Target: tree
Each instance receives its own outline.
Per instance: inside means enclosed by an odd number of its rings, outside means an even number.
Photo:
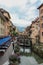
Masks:
[[[14,43],[15,37],[17,33],[15,31],[16,29],[11,27],[10,30],[10,35],[12,38],[13,44],[12,42],[13,49],[14,51]]]

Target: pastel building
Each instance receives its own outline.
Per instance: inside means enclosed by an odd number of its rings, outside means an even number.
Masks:
[[[33,44],[36,43],[36,38],[39,34],[39,27],[40,29],[39,24],[39,18],[37,17],[33,22],[32,20],[31,28],[31,32],[32,32],[30,36],[32,38],[32,42]]]
[[[10,20],[11,18],[9,13],[5,10],[1,8],[0,9],[0,37],[7,36],[10,34],[10,27],[12,26],[12,22]]]
[[[43,4],[42,4],[37,8],[39,9],[39,13],[40,25],[40,35],[39,33],[40,37],[40,42],[43,43]]]
[[[4,16],[3,16],[1,12],[0,13],[0,37],[4,36],[5,34],[5,28],[4,23],[6,20]]]
[[[30,38],[32,38],[33,45],[35,42],[36,44],[36,40],[39,36],[39,42],[43,43],[43,4],[42,4],[37,8],[39,11],[39,17],[37,17],[34,21],[33,20],[31,25],[27,27],[27,30],[26,28],[27,34],[28,34]],[[29,34],[30,34],[31,35],[29,35]]]

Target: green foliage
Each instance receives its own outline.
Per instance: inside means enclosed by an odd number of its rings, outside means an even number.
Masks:
[[[24,52],[20,52],[20,55],[23,56],[32,56],[31,53]]]
[[[38,63],[38,64],[43,63],[43,59],[36,54],[34,53],[32,53],[32,55],[36,60]]]
[[[16,45],[14,51],[16,53],[20,51],[20,49],[19,45]]]
[[[17,61],[17,57],[15,55],[11,55],[9,58],[9,62],[15,63]]]
[[[36,45],[34,45],[33,50],[33,51],[39,55],[39,56],[43,58],[43,46],[38,45],[40,46]]]
[[[19,34],[13,30],[9,33],[13,36],[17,36]]]
[[[14,51],[14,55],[11,55],[9,58],[9,62],[11,65],[15,64],[13,65],[18,65],[20,62],[20,54],[19,50],[20,52],[20,47],[17,45],[16,44]]]

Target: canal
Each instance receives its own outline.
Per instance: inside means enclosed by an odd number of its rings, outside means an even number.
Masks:
[[[20,59],[21,57],[21,63],[18,65],[43,65],[43,62],[42,64],[38,64],[38,63],[35,58],[36,57],[31,56],[33,55],[29,56],[30,55],[26,56],[24,55],[22,56],[21,54]],[[8,59],[9,57],[12,53],[13,49],[12,48],[12,44],[7,51],[4,55],[4,57],[3,55],[0,59],[0,65],[8,65],[9,64]],[[30,49],[25,49],[26,52],[30,53]],[[20,50],[23,51],[22,47]]]
[[[38,63],[36,61],[34,57],[30,56],[31,57],[27,56],[21,56],[21,61],[20,65],[38,65]]]
[[[32,56],[21,56],[21,61],[20,65],[43,65],[43,64],[38,64],[38,63],[35,58],[31,55]],[[9,65],[6,63],[10,63],[8,62],[9,58],[9,57],[12,53],[13,50],[12,43],[9,48],[7,50],[3,56],[0,56],[0,65]],[[30,53],[30,48],[27,48],[26,46],[25,51],[26,52]],[[20,51],[23,51],[23,47],[20,46]]]
[[[21,63],[18,65],[43,65],[43,63],[39,64],[38,63],[34,57],[32,56],[21,56]],[[9,64],[8,60],[2,65],[8,65]]]

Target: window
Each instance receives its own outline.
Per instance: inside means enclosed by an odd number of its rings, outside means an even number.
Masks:
[[[43,20],[43,16],[42,17],[41,15],[40,20]]]
[[[41,15],[43,12],[43,8],[40,13]]]
[[[4,29],[2,27],[0,30],[1,35],[2,34],[4,34]]]
[[[0,35],[1,33],[1,28],[0,30]]]
[[[42,19],[43,21],[43,17],[42,15]]]
[[[42,35],[43,37],[43,33],[42,31]]]
[[[1,24],[3,24],[4,26],[4,22],[2,18],[1,20]]]
[[[43,22],[42,24],[42,29],[43,27]]]
[[[36,25],[38,25],[37,23]]]
[[[1,23],[1,17],[0,19],[0,25]]]
[[[34,28],[34,26],[31,27]]]
[[[36,29],[38,29],[38,26],[36,26]]]

